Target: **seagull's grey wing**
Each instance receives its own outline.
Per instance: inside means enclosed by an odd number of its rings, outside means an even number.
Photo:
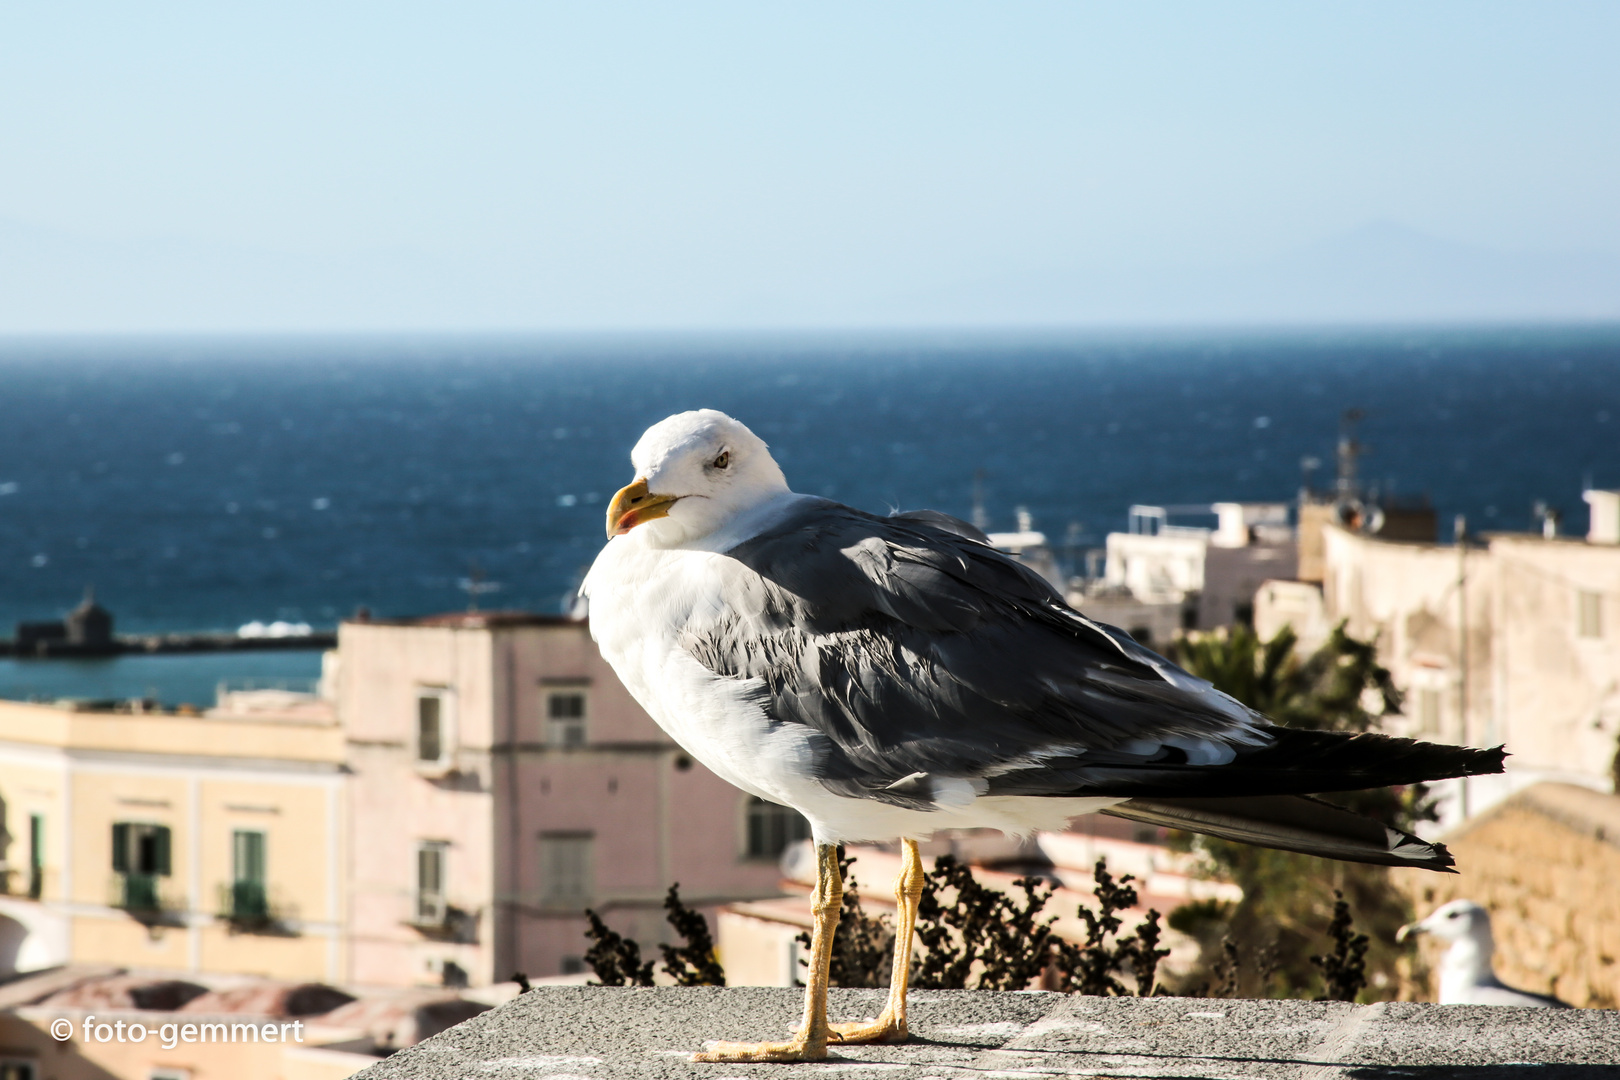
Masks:
[[[989,536],[976,526],[939,511],[925,510],[892,513],[889,517],[890,522],[926,525],[973,540],[986,545],[992,544]]]
[[[971,525],[924,514],[882,519],[822,500],[806,500],[789,518],[728,552],[720,617],[688,632],[684,645],[705,665],[722,675],[761,680],[773,719],[811,726],[828,739],[822,779],[832,786],[911,805],[927,798],[912,777],[980,777],[988,790],[1004,787],[1026,794],[1074,792],[1070,766],[1231,760],[1234,746],[1268,742],[1263,720],[1110,627],[1091,622],[1069,608],[1043,578],[970,536]]]
[[[717,674],[755,682],[763,709],[777,722],[804,725],[821,734],[820,781],[840,793],[922,808],[935,805],[935,796],[967,778],[979,794],[1165,796],[1280,794],[1352,789],[1460,773],[1455,762],[1439,769],[1406,740],[1281,729],[1110,627],[1075,613],[1042,577],[966,533],[921,515],[881,519],[826,500],[806,499],[775,525],[730,550],[720,572],[718,604],[688,625],[681,641],[688,652]]]

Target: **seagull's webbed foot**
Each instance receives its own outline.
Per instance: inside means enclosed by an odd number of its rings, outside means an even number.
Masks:
[[[815,1041],[797,1034],[793,1039],[783,1042],[748,1043],[719,1042],[704,1051],[693,1054],[691,1060],[695,1062],[804,1062],[825,1060],[827,1056],[826,1040]]]
[[[875,1021],[859,1023],[834,1023],[830,1025],[829,1042],[842,1044],[899,1043],[907,1041],[909,1033],[905,1019],[895,1017],[886,1009]]]

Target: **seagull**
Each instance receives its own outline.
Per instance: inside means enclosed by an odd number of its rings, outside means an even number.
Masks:
[[[917,843],[941,830],[989,827],[1014,835],[1065,828],[1076,815],[1099,812],[1286,850],[1372,863],[1449,870],[1446,849],[1307,796],[1502,770],[1503,751],[1434,745],[1376,735],[1281,728],[1109,626],[1074,611],[1044,578],[992,547],[979,529],[940,512],[920,511],[878,516],[792,490],[764,440],[723,412],[700,410],[671,416],[648,429],[632,450],[633,481],[613,496],[606,515],[607,542],[582,583],[593,638],[630,693],[678,745],[720,777],[752,795],[794,808],[810,822],[818,866],[804,1021],[785,1043],[721,1043],[694,1057],[705,1062],[824,1060],[828,1043],[899,1042],[907,1038],[906,986],[924,870]],[[828,1024],[828,964],[842,896],[836,846],[855,841],[900,842],[894,972],[885,1008],[871,1024]]]
[[[1443,1005],[1460,1004],[1526,1007],[1533,1008],[1569,1008],[1568,1004],[1554,997],[1518,990],[1505,985],[1493,972],[1494,943],[1489,912],[1479,904],[1464,898],[1445,903],[1424,919],[1401,927],[1397,934],[1397,942],[1403,942],[1414,935],[1427,934],[1451,943],[1440,963],[1439,1003]]]

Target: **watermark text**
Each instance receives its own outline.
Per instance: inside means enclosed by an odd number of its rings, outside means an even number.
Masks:
[[[170,1022],[152,1026],[120,1020],[97,1022],[93,1015],[87,1015],[78,1027],[66,1017],[55,1018],[49,1026],[52,1036],[63,1043],[78,1034],[84,1043],[142,1043],[149,1037],[156,1039],[164,1049],[171,1050],[180,1044],[265,1042],[270,1043],[300,1043],[304,1041],[301,1020],[271,1023],[220,1022],[200,1023],[180,1023]]]

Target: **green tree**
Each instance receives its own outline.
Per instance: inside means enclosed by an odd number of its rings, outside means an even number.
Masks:
[[[1323,992],[1323,972],[1311,960],[1324,946],[1324,931],[1336,917],[1336,892],[1341,892],[1370,938],[1365,959],[1369,999],[1392,998],[1398,986],[1395,930],[1412,917],[1410,905],[1392,883],[1390,869],[1272,850],[1200,836],[1179,839],[1209,856],[1214,875],[1240,885],[1244,898],[1233,906],[1207,902],[1185,905],[1171,914],[1170,925],[1200,940],[1200,962],[1182,990],[1220,986],[1236,997],[1314,997]],[[1340,623],[1318,650],[1301,659],[1291,627],[1263,644],[1252,629],[1243,626],[1186,638],[1176,650],[1180,665],[1281,725],[1358,733],[1376,728],[1384,717],[1400,712],[1402,701],[1388,670],[1378,662],[1376,643],[1351,638]],[[1328,800],[1403,830],[1433,816],[1432,802],[1421,784],[1405,789],[1379,789],[1330,795]]]

